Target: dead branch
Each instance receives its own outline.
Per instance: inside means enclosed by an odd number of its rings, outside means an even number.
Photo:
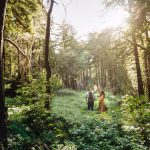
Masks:
[[[9,39],[5,38],[4,37],[4,41],[6,41],[10,43],[15,47],[17,48],[17,49],[27,60],[29,63],[29,58],[22,52],[19,46],[15,43],[13,43],[15,42]]]

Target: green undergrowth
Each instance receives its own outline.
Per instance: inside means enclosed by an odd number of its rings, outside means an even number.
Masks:
[[[86,91],[80,91],[64,90],[60,90],[57,94],[52,101],[52,107],[51,111],[59,116],[61,116],[68,120],[72,121],[70,122],[75,122],[79,123],[85,121],[87,121],[94,118],[94,119],[99,120],[103,119],[110,120],[113,112],[118,109],[117,102],[119,101],[119,97],[112,96],[111,93],[106,92],[106,104],[108,108],[108,113],[105,113],[99,114],[97,110],[99,101],[98,99],[98,95],[96,92],[95,97],[96,98],[94,104],[94,111],[88,111],[87,108],[87,102],[85,98]],[[115,98],[115,102],[114,100]]]
[[[24,104],[16,107],[13,105],[9,105],[9,114],[8,137],[9,150],[43,150],[47,149],[56,150],[66,149],[79,150],[142,150],[147,149],[143,145],[141,137],[132,130],[124,130],[124,126],[122,120],[122,115],[120,107],[120,100],[121,100],[119,96],[114,96],[110,93],[106,92],[106,103],[108,108],[108,112],[100,114],[97,112],[98,100],[98,94],[95,95],[96,97],[94,108],[94,111],[87,111],[87,103],[85,99],[85,91],[76,91],[64,89],[58,91],[53,99],[51,103],[51,111],[46,111],[40,103],[35,103],[32,105],[25,106]]]

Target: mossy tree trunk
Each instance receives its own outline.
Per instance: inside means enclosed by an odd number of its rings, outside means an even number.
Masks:
[[[7,111],[5,110],[7,110],[5,106],[4,88],[4,74],[3,76],[4,67],[3,52],[3,48],[4,42],[3,37],[4,23],[6,8],[7,0],[1,0],[0,7],[0,149],[5,149],[3,148],[7,149],[7,134],[6,130],[7,132],[6,125]]]

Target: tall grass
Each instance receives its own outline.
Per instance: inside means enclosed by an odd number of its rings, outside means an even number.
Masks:
[[[98,94],[96,93],[95,95],[96,99],[94,103],[94,111],[88,111],[87,108],[87,102],[85,98],[86,91],[79,92],[65,89],[66,90],[63,90],[59,91],[52,101],[52,113],[57,114],[55,115],[61,116],[70,121],[79,123],[82,122],[89,120],[95,119],[98,120],[104,119],[109,120],[111,119],[111,112],[113,109],[112,110],[110,109],[114,106],[118,107],[116,105],[117,100],[115,100],[115,97],[111,97],[111,95],[110,93],[106,93],[106,102],[109,109],[108,113],[105,113],[99,114],[97,110],[98,104]]]

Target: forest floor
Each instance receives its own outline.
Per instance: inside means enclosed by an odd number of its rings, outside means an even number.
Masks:
[[[108,92],[106,92],[105,102],[108,108],[108,112],[99,114],[97,110],[98,104],[98,93],[95,94],[96,99],[94,105],[94,111],[87,111],[87,103],[85,97],[86,91],[75,91],[66,89],[62,89],[57,92],[53,99],[51,103],[51,111],[47,111],[43,108],[43,104],[26,104],[26,98],[23,105],[22,98],[19,102],[19,97],[12,99],[6,99],[9,107],[8,111],[9,111],[8,141],[9,150],[24,150],[22,149],[29,150],[43,150],[44,144],[48,147],[53,150],[64,150],[68,147],[68,150],[122,150],[124,149],[143,150],[146,148],[139,141],[138,136],[128,130],[124,131],[123,127],[124,125],[119,121],[120,107],[117,102],[120,102],[121,98],[120,96],[115,96]]]
[[[108,112],[107,113],[103,113],[99,114],[97,110],[99,101],[98,98],[98,93],[95,94],[94,109],[93,111],[88,111],[87,108],[87,102],[85,98],[86,92],[84,91],[63,90],[62,90],[61,91],[57,96],[56,95],[52,102],[52,110],[51,108],[52,113],[53,113],[59,116],[63,117],[67,120],[68,120],[72,122],[78,123],[89,120],[94,118],[95,119],[99,120],[102,119],[111,120],[111,116],[114,111],[119,108],[117,104],[120,99],[120,97],[119,96],[115,96],[108,92],[106,92],[106,96],[105,101],[108,108]]]

